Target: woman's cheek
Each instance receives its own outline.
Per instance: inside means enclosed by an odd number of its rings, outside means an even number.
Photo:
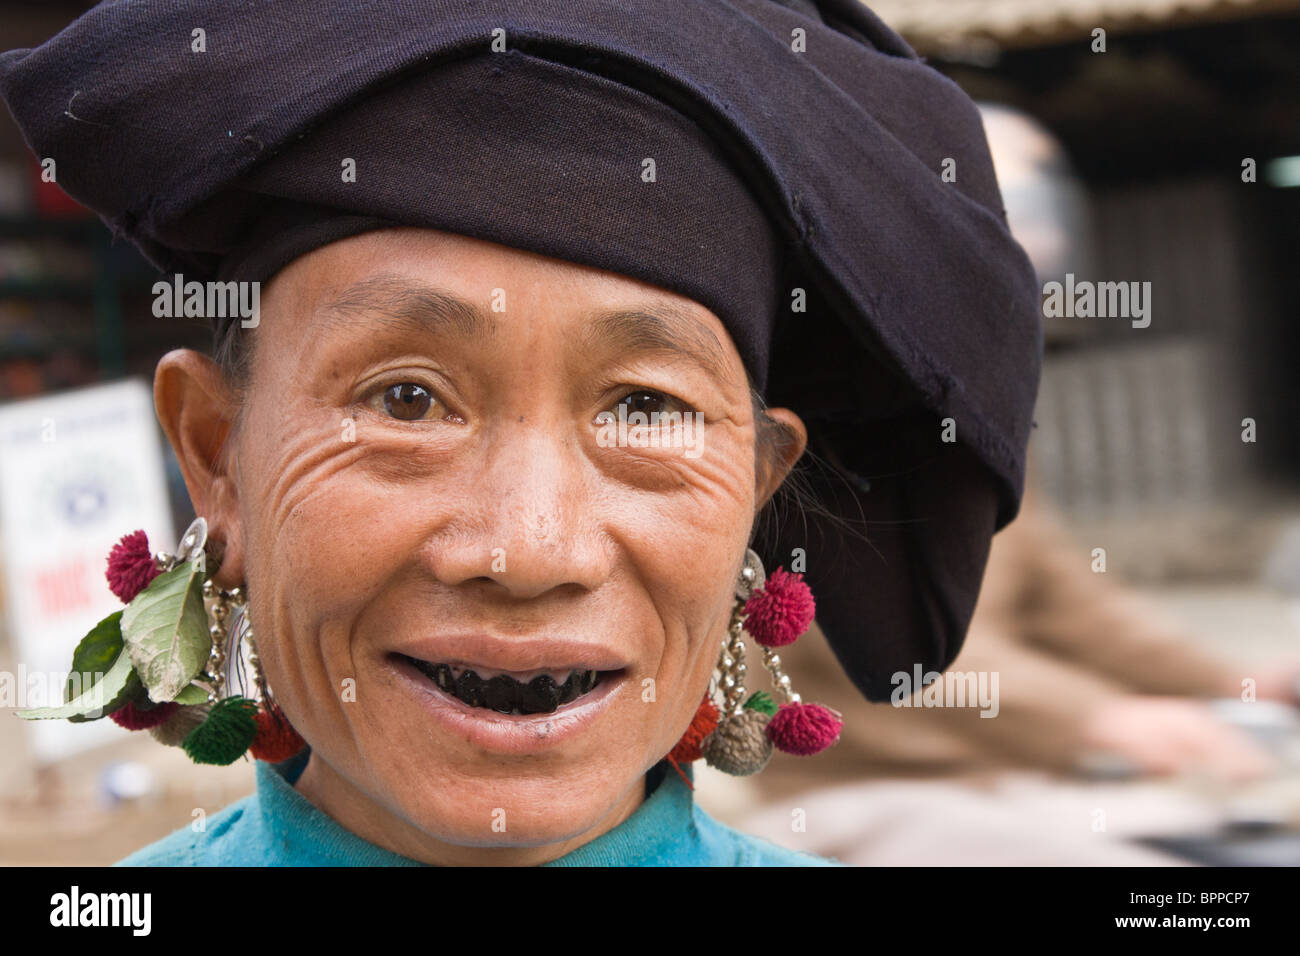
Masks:
[[[259,553],[258,563],[277,580],[292,579],[297,590],[295,600],[360,603],[365,601],[368,583],[376,583],[391,563],[419,545],[402,533],[419,534],[422,514],[429,514],[433,502],[444,500],[449,467],[454,457],[445,436],[403,435],[365,416],[350,417],[342,410],[298,414],[299,428],[265,427],[249,458],[266,464],[251,480],[252,507],[241,508],[254,524],[246,538]],[[321,610],[343,611],[342,607]]]
[[[695,460],[678,454],[659,464],[674,476],[671,485],[664,489],[636,489],[615,513],[640,520],[644,532],[656,545],[655,552],[665,561],[697,566],[721,561],[728,566],[739,558],[739,549],[733,557],[729,552],[741,548],[753,517],[753,471],[742,463],[752,459],[753,451],[736,442],[718,442]]]
[[[733,601],[733,572],[746,545],[752,506],[752,472],[726,465],[726,456],[720,456],[723,463],[702,458],[677,469],[681,480],[675,494],[640,493],[623,499],[614,511],[625,530],[618,536],[628,543],[662,627],[663,640],[658,677],[660,698],[669,706],[664,718],[670,731],[689,722],[716,659],[716,645],[724,633]]]

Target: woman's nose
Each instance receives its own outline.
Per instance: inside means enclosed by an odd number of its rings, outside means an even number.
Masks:
[[[494,582],[515,598],[534,598],[557,588],[597,589],[608,577],[613,566],[612,541],[604,526],[604,503],[598,493],[597,476],[583,454],[579,438],[545,426],[514,422],[494,436],[473,473],[457,522],[458,532],[439,544],[433,559],[437,579],[452,586],[477,579]]]

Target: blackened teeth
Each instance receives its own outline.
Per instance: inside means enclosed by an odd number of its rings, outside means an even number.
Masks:
[[[493,710],[505,714],[529,715],[539,713],[551,713],[580,696],[590,692],[601,681],[602,671],[572,671],[563,683],[558,684],[548,675],[540,675],[524,684],[506,675],[498,675],[485,680],[472,670],[466,669],[457,674],[448,664],[435,664],[407,657],[410,662],[441,689],[469,705]]]

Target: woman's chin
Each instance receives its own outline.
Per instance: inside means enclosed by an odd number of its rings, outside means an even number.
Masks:
[[[359,749],[337,764],[366,802],[386,808],[396,819],[382,829],[395,833],[411,828],[439,842],[469,847],[534,847],[560,843],[617,825],[643,801],[645,770],[655,762],[653,742],[628,735],[625,720],[635,715],[613,710],[562,742],[551,741],[539,749],[508,752],[522,738],[493,729],[484,732],[492,742],[507,740],[505,753],[498,746],[487,750],[478,743],[483,734],[450,730],[408,704],[363,723],[373,731],[356,740]],[[638,700],[635,716],[643,721],[646,716]]]
[[[562,843],[609,829],[635,810],[643,796],[643,776],[638,767],[621,768],[608,766],[593,771],[576,770],[561,774],[522,774],[511,770],[470,777],[448,771],[443,778],[435,770],[426,785],[413,787],[410,776],[402,774],[390,782],[390,799],[396,800],[400,815],[419,831],[440,842],[469,847],[537,847]]]

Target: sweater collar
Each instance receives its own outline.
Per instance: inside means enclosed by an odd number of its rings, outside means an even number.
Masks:
[[[256,767],[257,800],[265,846],[272,852],[274,865],[341,866],[420,866],[425,864],[373,844],[346,829],[305,798],[294,787],[310,757],[309,748],[289,760],[273,765],[258,760]],[[694,816],[695,807],[691,791],[665,761],[646,774],[647,790],[654,790],[625,822],[545,866],[604,866],[694,859],[701,849]],[[693,780],[692,767],[685,765],[682,770]]]

